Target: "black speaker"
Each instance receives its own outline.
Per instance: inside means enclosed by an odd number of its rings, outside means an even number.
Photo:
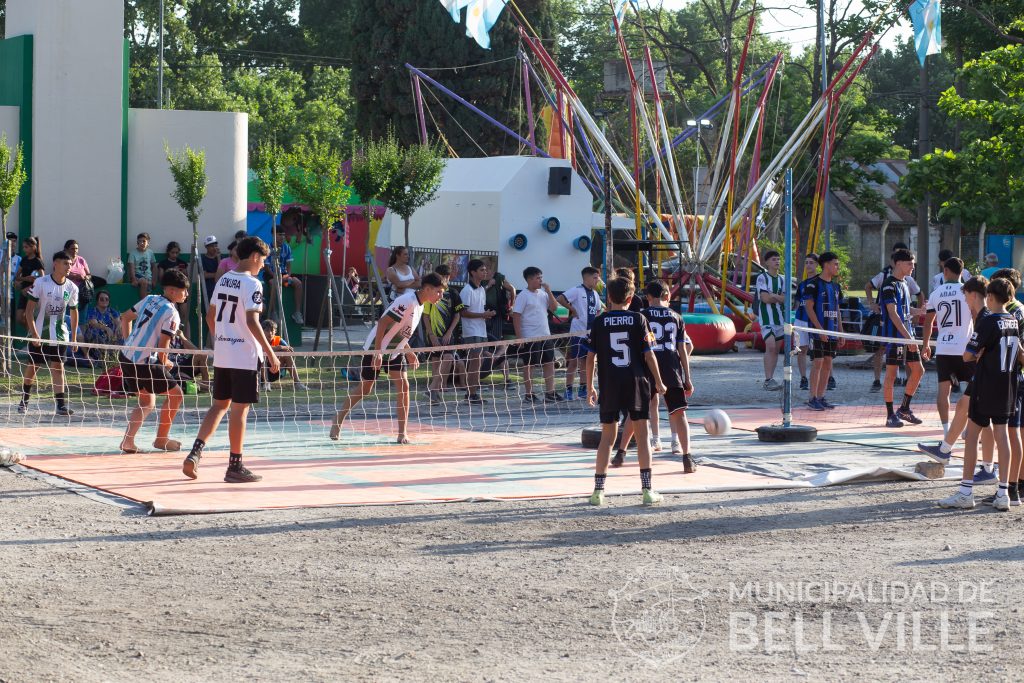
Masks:
[[[549,169],[548,195],[571,195],[571,177],[572,169],[569,167],[554,167]]]

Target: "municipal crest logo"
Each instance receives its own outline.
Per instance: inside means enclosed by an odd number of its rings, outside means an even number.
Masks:
[[[675,566],[650,565],[638,567],[620,588],[608,591],[613,601],[612,616],[613,632],[627,650],[648,664],[658,667],[671,663],[685,656],[701,641],[706,625],[706,612],[703,600],[704,594],[693,586],[687,573]]]
[[[263,303],[263,297],[261,291],[255,291],[252,296],[253,303],[259,305]]]

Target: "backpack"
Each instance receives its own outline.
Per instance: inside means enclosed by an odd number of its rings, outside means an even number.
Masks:
[[[110,398],[127,398],[127,394],[124,391],[122,371],[118,365],[100,375],[96,380],[92,392],[96,396],[102,396]]]

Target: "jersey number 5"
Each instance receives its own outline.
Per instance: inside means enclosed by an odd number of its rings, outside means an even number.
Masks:
[[[612,350],[616,352],[611,358],[613,365],[620,367],[629,367],[631,360],[630,349],[627,342],[628,338],[628,332],[617,332],[610,335],[610,345]]]
[[[218,322],[222,322],[225,309],[229,303],[230,305],[229,318],[229,323],[235,323],[236,319],[236,311],[239,298],[234,295],[230,295],[220,292],[217,297],[220,304],[216,321]]]

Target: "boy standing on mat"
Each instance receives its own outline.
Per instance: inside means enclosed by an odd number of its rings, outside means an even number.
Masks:
[[[533,340],[533,338],[550,336],[548,313],[557,310],[558,303],[552,294],[550,285],[543,282],[543,272],[535,266],[528,266],[523,272],[527,287],[516,296],[512,317],[516,337],[525,341],[522,352],[524,387],[523,403],[532,404],[542,402],[533,392],[532,370],[539,365],[542,369],[545,391],[543,402],[548,403],[565,402],[564,396],[555,390],[555,374],[553,340]]]
[[[807,403],[812,410],[821,411],[836,408],[825,397],[834,359],[838,348],[845,345],[845,340],[826,333],[840,331],[840,314],[839,305],[842,295],[839,284],[835,279],[838,275],[840,263],[837,253],[826,251],[819,258],[821,272],[804,283],[801,306],[811,327],[823,333],[810,333],[812,364],[811,375],[815,383],[810,388],[811,396]]]
[[[566,291],[558,297],[558,301],[568,309],[571,317],[569,345],[566,354],[566,383],[565,396],[566,400],[583,399],[587,397],[587,387],[584,379],[586,350],[582,345],[582,341],[597,315],[603,310],[603,303],[595,290],[600,278],[600,272],[595,268],[588,266],[581,271],[582,283]],[[573,393],[573,381],[578,368],[580,383],[578,396]]]
[[[382,370],[388,374],[396,390],[398,432],[397,443],[408,444],[407,425],[409,410],[409,386],[406,368],[407,364],[414,372],[419,366],[419,361],[415,353],[408,349],[409,340],[419,325],[425,303],[437,305],[446,288],[444,281],[435,271],[422,276],[420,289],[402,294],[393,301],[368,335],[363,349],[371,352],[361,357],[360,383],[347,397],[342,407],[337,412],[329,432],[330,440],[340,439],[341,426],[350,412],[364,397],[372,392],[377,378]]]
[[[902,428],[906,422],[917,425],[923,422],[911,412],[910,404],[923,376],[923,368],[918,344],[888,343],[886,347],[886,373],[884,387],[884,397],[887,413],[886,428]],[[879,303],[882,308],[883,336],[891,338],[913,339],[912,329],[912,316],[919,312],[910,306],[910,291],[906,280],[914,270],[915,256],[908,250],[898,250],[892,256],[893,268],[879,289]],[[899,409],[894,410],[894,388],[898,367],[905,362],[908,373],[902,404]]]
[[[120,316],[121,333],[126,343],[119,356],[125,392],[138,394],[138,406],[132,411],[119,449],[125,453],[138,453],[134,439],[145,419],[156,406],[156,395],[166,395],[165,401],[159,416],[157,434],[152,446],[161,451],[177,452],[181,449],[180,441],[170,439],[169,434],[173,420],[183,400],[182,390],[170,373],[174,366],[170,360],[167,351],[159,352],[144,350],[153,348],[170,349],[174,337],[178,334],[181,322],[177,306],[187,300],[189,289],[188,276],[180,269],[165,270],[161,280],[163,295],[147,295],[131,309]]]
[[[1007,425],[1014,411],[1021,360],[1021,350],[1017,320],[1005,310],[1006,303],[1015,295],[1009,280],[999,278],[990,282],[986,288],[986,302],[991,314],[978,319],[963,359],[977,361],[970,401],[962,479],[959,489],[954,495],[939,502],[940,508],[974,508],[973,487],[973,475],[977,457],[977,443],[981,430],[991,424],[994,433],[999,463],[999,483],[993,506],[1000,511],[1008,511],[1011,504],[1020,504],[1016,481],[1011,484],[1007,479],[1012,468]]]
[[[260,324],[259,316],[263,308],[263,291],[261,282],[256,277],[263,268],[269,252],[268,246],[258,237],[244,237],[236,245],[236,253],[239,261],[235,269],[225,272],[216,284],[206,315],[207,322],[214,345],[214,373],[212,391],[213,402],[203,421],[193,446],[183,465],[183,473],[194,480],[198,475],[198,465],[207,441],[216,431],[222,419],[230,407],[229,430],[230,458],[224,481],[230,483],[247,483],[260,481],[262,477],[251,472],[242,463],[247,414],[252,404],[258,403],[260,370],[265,361],[270,373],[280,372],[280,363]]]
[[[652,379],[657,393],[664,394],[666,390],[661,378],[657,360],[652,349],[653,335],[646,319],[640,314],[626,309],[635,291],[632,282],[618,276],[607,284],[609,309],[596,318],[586,342],[588,350],[587,367],[588,399],[591,406],[599,404],[602,434],[595,465],[595,488],[589,504],[599,506],[605,503],[605,483],[610,456],[620,414],[625,412],[635,425],[642,488],[642,504],[646,506],[659,504],[663,497],[652,489],[651,455],[647,427]],[[596,369],[601,389],[599,398],[594,382]]]
[[[78,327],[78,287],[67,277],[71,266],[71,260],[67,253],[62,251],[54,254],[52,275],[37,277],[28,290],[25,317],[27,336],[33,339],[29,344],[29,364],[25,367],[21,399],[17,409],[18,413],[23,414],[27,412],[33,385],[39,366],[47,365],[50,370],[56,406],[55,414],[59,416],[70,416],[75,413],[66,404],[64,368],[62,354],[66,352],[59,345],[46,342],[70,342],[69,353],[78,350],[75,345]],[[70,328],[65,322],[65,313],[70,313]]]

